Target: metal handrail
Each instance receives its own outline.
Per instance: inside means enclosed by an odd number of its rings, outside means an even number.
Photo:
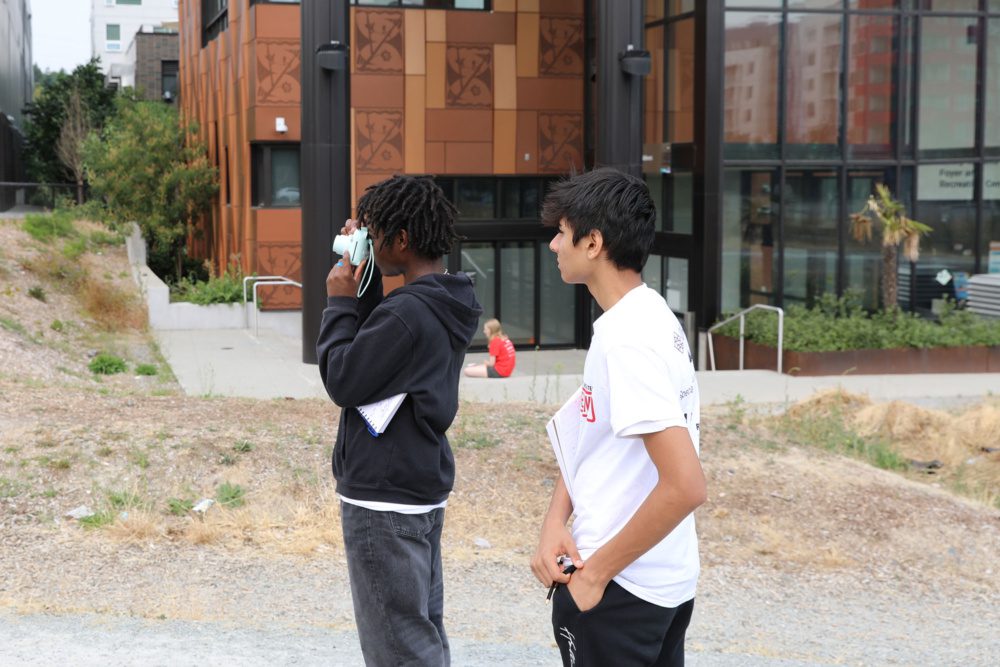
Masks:
[[[302,289],[302,284],[284,276],[248,276],[243,278],[243,300],[245,317],[249,320],[249,316],[246,312],[247,298],[247,285],[249,281],[254,281],[253,289],[254,319],[254,337],[259,336],[258,286],[263,285],[291,285]],[[249,321],[247,321],[247,327],[249,327]]]
[[[716,370],[712,332],[717,329],[737,319],[740,321],[739,350],[739,370],[744,370],[745,315],[756,309],[768,310],[777,312],[778,316],[777,361],[777,372],[782,374],[783,322],[784,313],[782,308],[763,304],[755,304],[710,327],[707,331],[709,358],[712,372]]]

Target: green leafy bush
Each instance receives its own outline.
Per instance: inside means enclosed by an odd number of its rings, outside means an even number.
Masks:
[[[29,288],[28,292],[28,296],[33,298],[42,302],[46,302],[47,298],[44,288],[36,285]]]
[[[124,360],[117,356],[106,353],[98,353],[90,362],[88,366],[92,373],[99,375],[111,375],[124,372],[126,369],[126,364]]]
[[[136,366],[135,371],[137,375],[144,376],[153,376],[157,375],[158,371],[157,367],[152,364],[140,364]]]
[[[245,492],[242,486],[225,482],[217,488],[216,500],[221,505],[229,507],[241,507],[245,502],[244,498]]]
[[[783,349],[801,352],[818,352],[868,349],[920,348],[1000,345],[1000,321],[992,321],[965,310],[958,310],[950,303],[936,321],[898,310],[869,313],[864,310],[856,294],[848,294],[840,298],[824,294],[811,309],[794,305],[785,311]],[[747,315],[745,333],[747,339],[771,347],[777,347],[778,317],[773,312],[755,311]],[[739,337],[739,323],[734,321],[721,328],[718,333],[733,337]]]
[[[219,276],[212,276],[206,281],[200,281],[185,277],[171,287],[171,300],[189,302],[200,305],[239,303],[243,298],[243,274],[234,264],[234,269],[230,270]]]

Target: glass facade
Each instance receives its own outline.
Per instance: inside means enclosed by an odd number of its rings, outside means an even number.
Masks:
[[[693,33],[705,32],[705,53],[695,53],[691,72],[722,72],[721,83],[696,82],[692,117],[706,117],[705,129],[693,131],[694,152],[705,149],[709,157],[686,184],[679,169],[662,180],[663,232],[686,232],[719,248],[696,247],[692,271],[717,275],[718,291],[704,295],[695,307],[711,319],[758,303],[811,305],[822,293],[858,292],[866,307],[879,308],[882,261],[878,237],[866,243],[851,238],[850,213],[861,210],[876,184],[885,183],[913,217],[934,229],[922,242],[920,260],[914,265],[901,261],[901,279],[917,290],[901,289],[902,306],[922,309],[920,281],[940,271],[987,271],[991,244],[1000,239],[1000,0],[722,0],[721,9],[704,8],[685,18],[694,22]],[[664,71],[667,100],[663,122],[669,129],[672,110],[669,91],[681,86],[683,75],[667,61]],[[718,207],[694,206],[689,228],[676,207],[718,195]],[[722,129],[722,145],[713,154],[711,134]],[[671,23],[666,19],[667,54],[671,54]]]

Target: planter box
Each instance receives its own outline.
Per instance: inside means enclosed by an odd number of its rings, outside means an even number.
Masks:
[[[784,351],[782,357],[783,373],[802,376],[883,374],[1000,372],[1000,346],[969,346],[953,348],[902,348],[882,350],[867,349],[829,352],[802,352]],[[744,351],[744,369],[777,370],[777,349],[746,340]],[[735,370],[739,368],[739,339],[715,335],[713,339],[716,367],[720,370]]]

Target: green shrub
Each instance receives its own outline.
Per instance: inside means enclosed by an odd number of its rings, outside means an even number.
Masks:
[[[253,450],[253,444],[247,440],[239,440],[234,444],[233,449],[238,452],[243,453],[247,453]]]
[[[42,302],[47,302],[46,294],[44,288],[36,285],[29,288],[28,295],[33,298]]]
[[[216,500],[221,505],[229,507],[241,507],[245,502],[244,498],[245,492],[241,485],[225,482],[217,488]]]
[[[194,280],[187,276],[171,287],[171,300],[189,302],[200,305],[239,303],[243,298],[243,274],[238,268],[226,272],[219,276],[212,276],[206,281]]]
[[[65,324],[61,320],[55,319],[50,325],[50,329],[56,332],[61,332],[65,330]]]
[[[1000,321],[988,320],[969,311],[956,309],[953,304],[947,305],[937,321],[931,320],[898,310],[882,311],[870,314],[864,310],[855,294],[848,294],[840,298],[824,294],[811,309],[796,305],[785,310],[783,349],[801,352],[818,352],[867,349],[954,347],[974,345],[1000,345]],[[774,312],[753,311],[746,318],[745,336],[750,340],[773,348],[777,345],[778,318]],[[733,337],[739,337],[739,323],[734,321],[721,328],[718,333]]]
[[[189,512],[190,512],[194,505],[193,501],[186,499],[174,498],[170,498],[167,502],[169,513],[175,516],[185,516]]]
[[[77,259],[87,251],[89,247],[89,244],[87,238],[81,236],[67,241],[62,248],[62,254],[68,259],[73,260]]]
[[[48,243],[55,238],[68,238],[77,236],[77,232],[73,224],[73,215],[66,209],[47,214],[27,214],[23,224],[23,229],[30,235],[37,240]]]
[[[139,364],[135,370],[137,375],[144,376],[153,376],[157,375],[158,371],[157,367],[152,364]]]
[[[98,353],[90,362],[88,366],[92,373],[99,375],[111,375],[124,372],[126,369],[126,364],[124,360],[117,356],[106,353]]]

